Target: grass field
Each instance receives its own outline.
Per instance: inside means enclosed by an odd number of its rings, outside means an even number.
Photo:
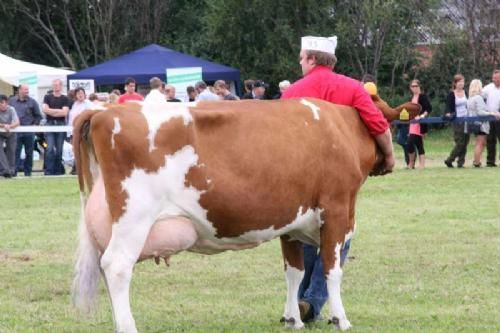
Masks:
[[[500,168],[482,168],[448,169],[441,163],[451,146],[446,132],[432,135],[427,142],[429,167],[424,170],[405,170],[401,166],[390,176],[369,178],[359,197],[357,213],[358,228],[350,252],[351,259],[344,269],[343,298],[348,317],[353,325],[351,332],[500,332]],[[101,285],[101,305],[96,318],[91,320],[79,317],[70,306],[70,289],[79,210],[78,190],[75,178],[52,178],[34,177],[30,179],[19,178],[0,182],[0,332],[113,332],[109,302]],[[132,306],[139,332],[288,332],[279,323],[285,300],[285,283],[279,241],[275,240],[252,250],[205,256],[186,253],[173,257],[169,268],[149,261],[136,266],[132,288]],[[334,329],[323,321],[306,327],[305,332],[325,332]]]

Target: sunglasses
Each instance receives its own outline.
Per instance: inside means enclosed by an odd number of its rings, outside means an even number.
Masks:
[[[419,85],[411,85],[412,89],[414,87],[419,87]]]

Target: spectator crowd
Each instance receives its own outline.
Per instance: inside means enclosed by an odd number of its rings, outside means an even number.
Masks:
[[[486,167],[497,167],[497,145],[500,146],[500,122],[477,119],[477,117],[493,117],[500,121],[500,70],[495,70],[492,75],[492,81],[483,87],[481,80],[477,79],[471,80],[467,91],[464,75],[456,74],[453,78],[450,91],[446,98],[445,109],[442,119],[446,121],[452,121],[453,137],[454,145],[444,163],[448,168],[454,168],[456,163],[456,168],[463,168],[465,164],[468,144],[472,135],[475,139],[472,166],[478,168],[482,166],[481,157],[486,147]],[[426,124],[414,123],[408,125],[402,124],[398,125],[397,142],[403,149],[408,169],[414,169],[417,154],[420,168],[425,168],[425,152],[423,139],[427,130]],[[426,118],[432,111],[432,106],[429,98],[423,91],[419,80],[412,80],[410,84],[410,101],[422,105],[422,112],[416,119]],[[468,117],[475,117],[475,121],[464,121]]]
[[[131,101],[150,101],[183,102],[176,96],[176,86],[164,83],[159,77],[152,77],[149,83],[149,93],[144,96],[137,92],[137,82],[132,78],[127,78],[124,84],[124,93],[116,89],[107,94],[92,93],[88,96],[83,88],[77,88],[64,95],[62,91],[63,87],[61,80],[54,80],[51,91],[44,97],[41,107],[29,94],[29,87],[24,84],[19,85],[16,95],[9,97],[0,94],[0,127],[5,130],[0,132],[0,177],[10,178],[16,176],[18,172],[23,172],[25,176],[31,176],[33,169],[33,156],[37,141],[42,139],[44,147],[44,155],[43,171],[45,175],[63,175],[65,171],[62,159],[64,142],[71,139],[71,132],[50,132],[38,135],[24,132],[15,133],[10,131],[18,126],[26,126],[43,124],[49,126],[71,125],[78,114],[99,104],[106,103],[125,103]],[[443,116],[444,120],[453,120],[457,118],[491,116],[500,119],[500,70],[494,70],[491,83],[484,86],[478,78],[471,81],[467,90],[464,76],[460,74],[455,75],[452,81],[450,91],[446,99],[446,109]],[[465,165],[467,149],[471,136],[475,137],[472,165],[476,167],[482,167],[481,156],[486,147],[486,167],[497,167],[497,145],[500,146],[500,122],[486,121],[464,122],[452,122],[454,147],[443,163],[450,168],[456,167],[461,168]],[[424,139],[428,129],[426,123],[398,124],[397,143],[403,147],[406,165],[410,169],[414,169],[417,163],[419,168],[425,168],[425,156]],[[208,100],[240,100],[238,96],[230,90],[228,83],[222,80],[217,80],[211,86],[201,80],[193,86],[187,86],[184,102]],[[275,96],[268,96],[268,84],[261,80],[244,80],[242,99],[280,99],[291,84],[287,79],[278,83],[279,91]],[[432,111],[432,105],[419,80],[410,81],[409,90],[409,101],[422,105],[422,112],[416,119],[427,118]],[[363,78],[363,82],[376,81],[368,75]],[[76,173],[73,166],[72,173]]]

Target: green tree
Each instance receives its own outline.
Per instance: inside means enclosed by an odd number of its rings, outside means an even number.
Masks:
[[[418,61],[415,49],[415,45],[421,36],[418,30],[422,19],[428,11],[436,5],[436,1],[398,1],[362,0],[358,1],[338,0],[335,7],[335,15],[336,31],[339,37],[338,57],[339,61],[338,69],[359,78],[366,74],[375,75],[381,87],[387,87],[383,95],[394,99],[396,95],[406,95],[406,85],[410,75],[411,69]]]
[[[200,36],[200,42],[196,49],[196,53],[206,57],[235,67],[241,70],[243,78],[261,79],[276,84],[283,79],[296,80],[300,75],[300,68],[298,64],[298,57],[300,46],[300,37],[308,34],[315,35],[333,35],[333,23],[331,13],[332,1],[295,0],[291,1],[285,1],[281,0],[272,2],[261,0],[250,2],[239,0],[228,1],[222,0],[215,0],[209,2],[203,21],[203,26]]]

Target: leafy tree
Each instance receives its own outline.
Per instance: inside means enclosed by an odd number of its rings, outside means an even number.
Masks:
[[[92,65],[151,43],[159,43],[183,52],[239,68],[243,78],[262,79],[271,83],[271,94],[277,90],[276,84],[283,79],[294,81],[301,76],[298,58],[301,37],[306,35],[327,36],[337,35],[339,39],[336,71],[359,78],[368,73],[375,75],[382,95],[394,104],[407,97],[409,80],[418,77],[431,95],[440,99],[446,92],[452,76],[458,71],[469,77],[488,77],[499,61],[498,42],[498,10],[493,0],[477,0],[473,2],[462,0],[358,0],[278,0],[274,1],[212,0],[59,0],[2,0],[0,4],[1,21],[0,49],[8,54],[30,61],[77,69]],[[416,42],[427,40],[434,53],[433,59],[428,63],[415,52]]]
[[[271,2],[262,0],[253,1],[251,5],[247,1],[239,0],[230,1],[214,0],[208,6],[203,21],[203,29],[197,50],[199,55],[239,68],[243,78],[262,79],[266,81],[276,83],[283,79],[296,80],[300,75],[300,68],[298,64],[298,57],[300,46],[300,37],[308,34],[324,35],[333,34],[333,24],[331,15],[332,1],[299,0],[289,1],[275,1]]]
[[[149,42],[157,42],[163,30],[162,17],[169,11],[170,1],[158,0],[149,0],[141,1],[123,0],[111,1],[91,0],[77,1],[65,0],[56,2],[49,0],[4,0],[4,10],[14,14],[19,20],[27,23],[22,26],[23,31],[32,39],[38,41],[38,45],[42,46],[43,52],[50,54],[46,63],[76,69],[97,63]]]
[[[339,37],[338,57],[340,70],[359,78],[366,74],[375,75],[381,87],[388,87],[384,93],[393,99],[397,95],[406,94],[406,86],[412,66],[417,63],[417,57],[414,47],[420,36],[418,28],[425,13],[437,3],[430,1],[390,1],[365,0],[355,1],[341,0],[336,2],[335,11],[336,30]]]

